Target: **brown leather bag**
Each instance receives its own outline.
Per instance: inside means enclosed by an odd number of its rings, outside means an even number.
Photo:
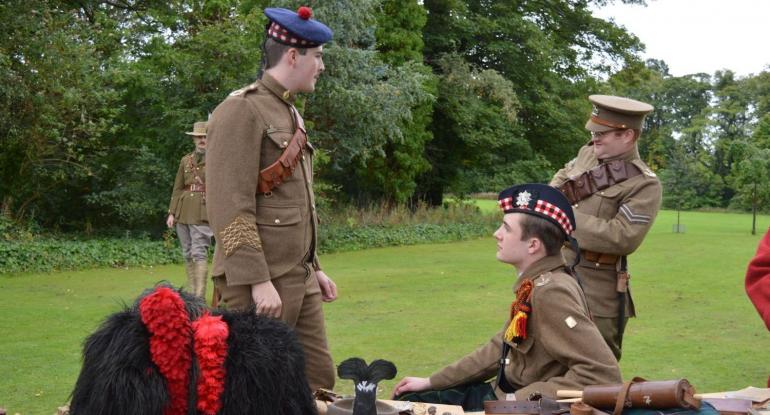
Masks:
[[[614,409],[613,415],[619,415],[624,408],[636,408],[659,409],[677,408],[696,409],[700,408],[700,400],[694,397],[695,390],[686,379],[662,381],[646,381],[641,378],[634,378],[632,381],[621,384],[587,386],[582,393],[582,403],[601,409]]]
[[[628,179],[642,174],[641,170],[630,162],[623,160],[615,160],[609,162],[603,163],[583,173],[577,177],[566,181],[559,188],[565,195],[571,204],[575,204],[589,197],[595,193],[622,182]]]
[[[303,121],[294,107],[292,105],[291,110],[294,117],[297,128],[292,138],[283,152],[276,161],[260,171],[257,188],[260,193],[268,193],[292,176],[307,143],[307,136],[304,127]]]

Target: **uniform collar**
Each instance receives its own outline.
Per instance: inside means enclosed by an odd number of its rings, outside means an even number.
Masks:
[[[529,279],[534,280],[542,274],[549,271],[559,268],[563,268],[565,265],[560,252],[556,255],[543,257],[532,264],[524,271],[517,281],[516,286],[517,288],[524,279]]]
[[[296,95],[288,90],[277,81],[277,80],[267,73],[264,73],[261,79],[261,83],[270,91],[280,99],[289,105],[293,105]]]
[[[630,151],[614,157],[598,160],[602,163],[618,160],[622,160],[629,161],[637,159],[641,159],[638,151],[638,147],[635,143],[633,147]]]

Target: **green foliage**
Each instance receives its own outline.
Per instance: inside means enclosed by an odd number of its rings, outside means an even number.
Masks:
[[[89,182],[108,151],[110,136],[122,128],[118,118],[123,108],[118,104],[119,94],[111,85],[113,54],[99,48],[101,40],[96,29],[73,14],[40,1],[13,1],[0,4],[0,18],[4,35],[0,37],[0,73],[4,79],[0,86],[0,127],[4,133],[3,151],[0,155],[0,190],[2,210],[19,221],[33,216],[47,227],[76,225],[93,213],[81,206],[82,198],[89,190]]]
[[[451,202],[442,207],[435,208],[420,204],[411,209],[404,205],[393,206],[384,204],[363,209],[353,206],[320,212],[323,225],[319,229],[319,250],[324,253],[372,248],[376,247],[419,244],[463,240],[488,235],[499,225],[500,215],[485,213],[471,203]]]
[[[363,209],[351,205],[346,207],[332,207],[329,203],[318,204],[323,225],[319,229],[319,252],[324,253],[364,249],[374,247],[406,245],[464,240],[490,234],[499,223],[499,215],[482,212],[472,204],[460,203],[448,203],[445,207],[436,208],[420,205],[411,210],[405,205],[384,204]],[[128,234],[122,238],[68,238],[38,234],[34,228],[18,226],[5,216],[0,216],[0,273],[43,272],[101,267],[126,267],[160,265],[181,262],[182,258],[172,231],[168,230],[163,234],[163,240],[152,240],[143,235],[139,237]],[[99,201],[109,202],[114,195],[104,195]],[[132,214],[125,205],[127,216]]]
[[[36,238],[30,241],[0,241],[0,274],[28,272],[48,272],[58,270],[69,270],[102,267],[129,267],[181,263],[181,256],[178,248],[162,241],[133,238],[68,240],[51,238]]]

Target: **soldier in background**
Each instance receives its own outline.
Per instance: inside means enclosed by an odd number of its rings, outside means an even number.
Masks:
[[[320,388],[333,389],[336,371],[327,345],[322,302],[335,301],[337,294],[336,284],[323,271],[317,255],[317,231],[318,221],[313,190],[313,147],[308,140],[302,117],[294,105],[296,94],[314,92],[316,82],[323,71],[323,44],[331,40],[332,30],[312,18],[312,10],[301,6],[297,12],[279,8],[267,8],[264,13],[269,19],[263,53],[264,73],[260,80],[230,94],[214,111],[209,122],[209,147],[207,155],[209,195],[208,212],[218,243],[215,251],[213,281],[227,309],[253,309],[258,313],[281,319],[293,328],[304,349],[308,382],[313,390]]]
[[[174,185],[166,222],[167,226],[171,228],[175,225],[185,261],[185,266],[187,277],[187,290],[197,296],[203,298],[205,297],[208,268],[208,253],[213,234],[208,225],[206,206],[205,171],[206,133],[206,122],[195,122],[192,132],[185,133],[193,137],[195,144],[195,150],[181,159]]]
[[[579,241],[581,260],[576,271],[581,280],[594,321],[618,360],[620,359],[623,335],[628,318],[636,314],[628,286],[627,257],[639,247],[653,223],[661,204],[662,190],[659,179],[640,158],[637,142],[641,134],[645,116],[654,109],[651,105],[623,97],[599,95],[591,95],[589,99],[593,105],[593,111],[585,127],[591,133],[591,141],[581,148],[577,157],[556,173],[550,184],[561,189],[573,205],[577,226],[574,236]],[[572,263],[577,253],[566,247],[563,252],[568,262]]]

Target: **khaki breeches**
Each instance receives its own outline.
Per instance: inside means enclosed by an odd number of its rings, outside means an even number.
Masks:
[[[305,372],[312,391],[322,388],[333,390],[335,379],[335,370],[332,358],[328,349],[320,288],[314,271],[309,263],[304,263],[296,266],[287,273],[272,281],[282,301],[282,309],[281,320],[294,329],[295,333],[305,352]],[[251,285],[226,286],[225,276],[218,276],[213,278],[216,287],[221,295],[221,299],[228,309],[241,310],[248,309],[254,305],[251,296]]]

